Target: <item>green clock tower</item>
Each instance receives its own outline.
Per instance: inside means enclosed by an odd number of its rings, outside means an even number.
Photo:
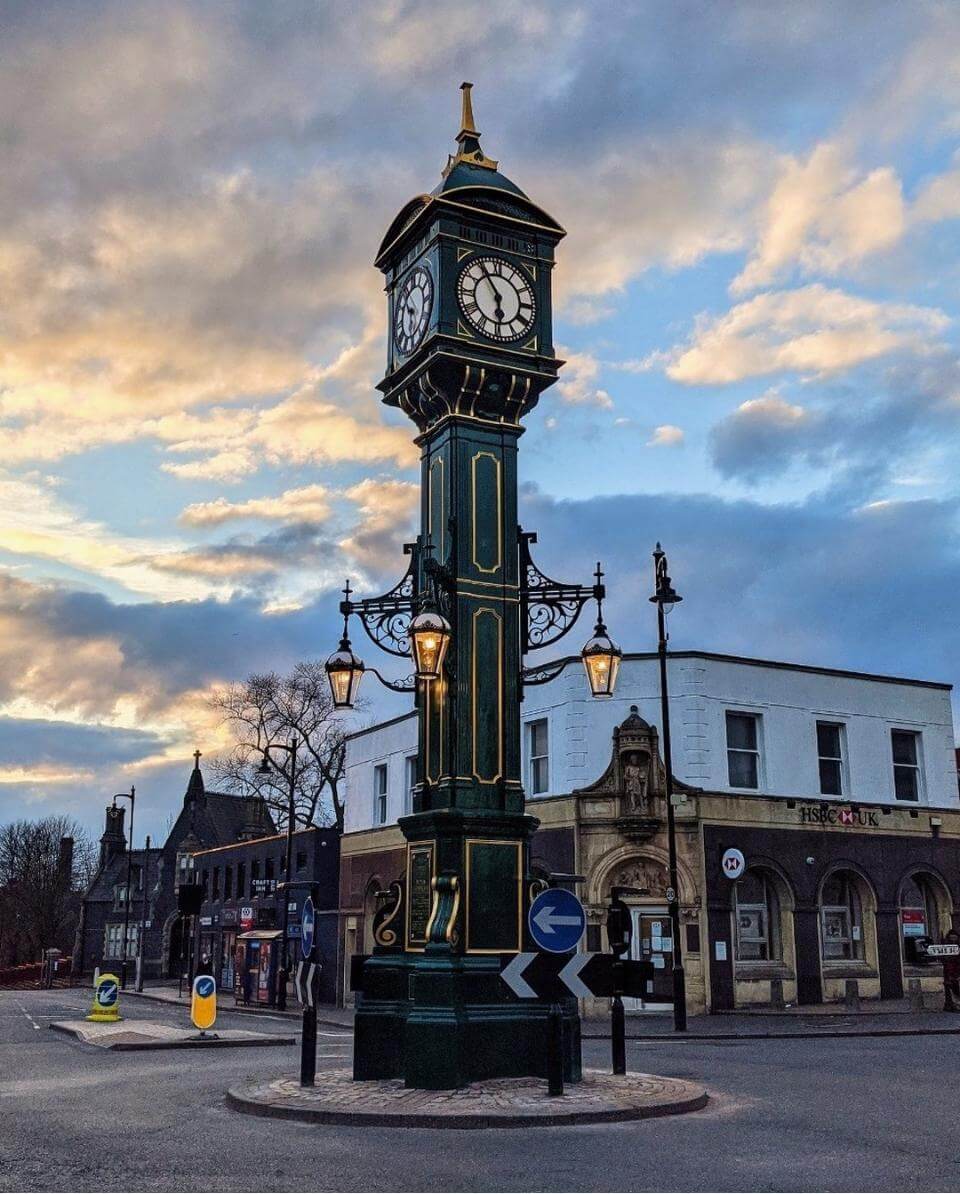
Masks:
[[[406,878],[385,894],[373,935],[378,945],[358,976],[354,1074],[358,1079],[402,1077],[412,1087],[450,1089],[481,1078],[545,1073],[548,1004],[515,998],[499,977],[502,956],[528,948],[526,916],[537,882],[530,873],[528,851],[537,820],[525,814],[521,769],[520,704],[524,682],[523,655],[532,647],[549,645],[569,629],[587,599],[604,595],[599,582],[588,589],[557,584],[535,569],[517,519],[517,451],[524,416],[559,375],[552,334],[551,281],[555,249],[565,231],[485,156],[473,118],[470,84],[464,83],[458,142],[437,188],[406,203],[384,237],[375,262],[387,280],[389,345],[386,375],[379,384],[384,402],[405,412],[416,425],[421,458],[421,529],[405,579],[382,598],[343,602],[344,616],[357,615],[372,638],[393,655],[413,655],[418,673],[409,683],[419,711],[419,772],[411,814],[399,822],[407,842]],[[579,1022],[573,1001],[563,1006],[566,1080],[580,1078]],[[335,672],[358,680],[363,666],[351,650],[345,629],[341,650],[327,663],[337,696]]]

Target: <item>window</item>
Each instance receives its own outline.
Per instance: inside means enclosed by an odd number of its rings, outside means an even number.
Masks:
[[[298,850],[296,853],[295,863],[297,872],[301,872],[305,870],[307,866],[307,853],[303,850]]]
[[[264,867],[264,878],[268,883],[275,879],[275,865],[272,857],[265,858]]]
[[[937,943],[940,938],[940,928],[936,896],[930,879],[923,875],[915,874],[904,881],[901,889],[900,904],[901,935],[905,952],[907,939],[919,937],[928,937]]]
[[[237,899],[241,899],[245,896],[246,876],[246,870],[245,863],[241,862],[237,864],[236,873],[236,895]]]
[[[407,756],[405,765],[406,771],[405,813],[409,814],[413,812],[414,804],[414,788],[418,780],[418,759],[417,755]]]
[[[752,869],[747,871],[736,884],[735,896],[736,942],[736,961],[776,961],[780,956],[779,923],[780,919],[779,904],[773,883],[764,871]]]
[[[123,923],[117,924],[109,924],[105,927],[104,938],[104,959],[123,959]],[[131,923],[128,927],[127,943],[128,941],[127,958],[135,957],[138,951],[139,933],[139,924]]]
[[[529,778],[530,794],[535,795],[547,792],[549,787],[549,753],[548,722],[546,718],[527,723],[529,766]]]
[[[918,741],[919,734],[911,731],[891,730],[895,799],[915,802],[920,800],[920,774]]]
[[[178,887],[182,884],[190,884],[194,882],[194,875],[195,861],[192,855],[187,852],[179,852],[176,857],[176,869],[175,886]]]
[[[127,895],[127,889],[126,884],[121,884],[114,887],[114,908],[117,910],[123,910]]]
[[[820,791],[822,795],[843,796],[843,753],[842,746],[843,728],[842,724],[817,721],[817,745],[818,749]]]
[[[374,818],[376,824],[385,824],[387,819],[387,784],[388,770],[386,764],[377,764],[374,769]]]
[[[203,891],[203,895],[204,899],[209,898],[209,870],[205,867],[201,873],[201,884]]]
[[[260,877],[260,860],[253,860],[251,863],[251,894],[254,894],[253,885]]]
[[[220,899],[221,892],[220,885],[220,868],[216,866],[212,868],[212,888],[211,899],[215,901]]]
[[[225,900],[232,898],[233,892],[233,866],[227,865],[224,869],[224,875],[223,896]]]
[[[862,907],[855,877],[849,872],[835,872],[824,881],[821,896],[821,930],[823,958],[827,961],[862,959],[863,953]]]
[[[726,720],[728,767],[728,779],[730,787],[754,789],[759,788],[760,767],[759,762],[759,718],[756,714],[727,712]]]

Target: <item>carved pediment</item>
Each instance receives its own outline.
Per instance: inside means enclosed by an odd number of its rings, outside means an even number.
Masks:
[[[653,896],[665,896],[669,885],[667,868],[654,859],[646,858],[630,859],[613,871],[609,879],[608,890],[616,886],[622,886],[634,888]]]

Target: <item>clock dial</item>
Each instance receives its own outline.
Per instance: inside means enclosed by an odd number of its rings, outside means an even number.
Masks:
[[[465,265],[459,276],[457,285],[459,303],[464,316],[475,329],[490,338],[502,341],[514,341],[528,334],[534,325],[536,306],[532,283],[519,268],[503,258],[486,256],[473,259]]]
[[[396,346],[402,354],[408,355],[416,349],[424,338],[432,311],[434,290],[432,277],[428,269],[421,265],[412,270],[404,280],[396,295],[394,319],[394,335]]]

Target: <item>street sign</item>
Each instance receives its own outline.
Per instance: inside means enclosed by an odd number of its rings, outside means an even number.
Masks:
[[[931,944],[921,947],[920,951],[923,956],[934,958],[956,956],[960,955],[960,944]]]
[[[745,869],[745,857],[739,849],[729,848],[722,855],[721,863],[724,876],[731,881],[737,880],[743,873]]]
[[[202,1032],[214,1025],[217,1014],[216,983],[213,977],[209,975],[199,975],[193,980],[191,1003],[191,1019],[195,1027]]]
[[[301,920],[301,950],[304,959],[308,959],[313,949],[315,936],[316,920],[316,915],[312,898],[308,896],[304,904]]]
[[[86,1018],[88,1021],[101,1022],[114,1022],[122,1019],[119,1013],[119,990],[120,984],[117,976],[107,973],[99,976],[96,980],[94,987],[94,996],[91,1011]]]
[[[586,916],[582,905],[576,895],[564,889],[556,888],[542,891],[530,906],[528,921],[531,936],[537,946],[552,953],[567,953],[575,949],[586,928]]]
[[[501,978],[518,998],[554,1000],[574,995],[578,998],[613,996],[618,985],[623,996],[643,997],[648,994],[647,984],[653,979],[653,965],[647,962],[630,960],[620,961],[612,954],[580,953],[565,957],[549,953],[526,952],[501,956]]]
[[[315,983],[319,968],[315,963],[302,960],[298,963],[295,975],[295,987],[298,1001],[302,1004],[311,1008],[315,1006],[316,998],[316,988]]]

